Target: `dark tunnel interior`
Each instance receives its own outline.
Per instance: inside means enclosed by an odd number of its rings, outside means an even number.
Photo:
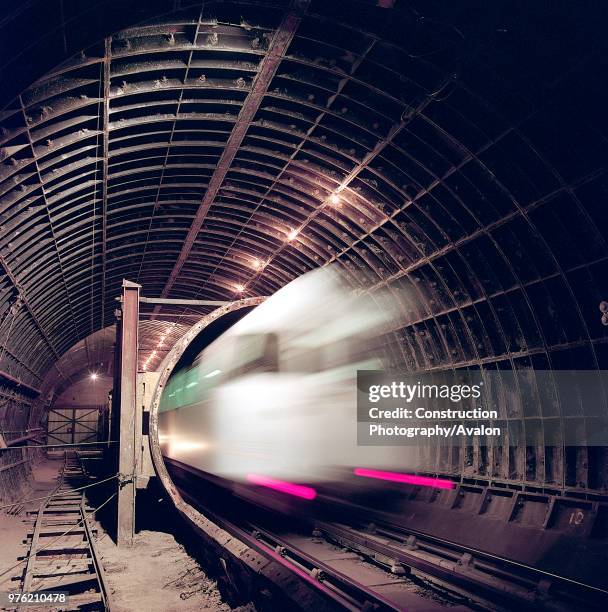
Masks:
[[[316,268],[336,268],[350,289],[371,298],[381,312],[397,304],[396,321],[382,336],[390,367],[411,375],[450,372],[496,373],[508,375],[515,386],[497,400],[499,414],[527,440],[507,448],[471,438],[420,453],[417,471],[469,484],[497,482],[503,487],[585,500],[599,517],[594,534],[608,534],[608,445],[569,445],[567,428],[591,432],[608,410],[606,391],[595,399],[593,412],[556,398],[531,414],[517,396],[542,394],[540,372],[608,370],[608,240],[608,82],[608,12],[601,3],[407,0],[234,0],[205,2],[186,0],[7,0],[0,9],[0,446],[16,447],[0,454],[0,503],[24,497],[44,449],[22,450],[20,440],[44,431],[58,398],[91,372],[110,382],[114,369],[116,311],[124,279],[140,284],[143,296],[166,299],[226,301],[273,294],[293,280]],[[141,304],[139,370],[153,372],[180,337],[214,306]],[[246,312],[235,311],[208,327],[178,363],[180,368]],[[104,403],[110,383],[88,403]]]

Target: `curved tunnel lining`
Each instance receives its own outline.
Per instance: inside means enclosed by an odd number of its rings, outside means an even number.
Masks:
[[[239,300],[218,308],[204,317],[189,330],[174,346],[163,361],[159,369],[160,375],[153,393],[150,408],[150,422],[149,441],[151,453],[156,472],[169,497],[180,513],[195,527],[203,530],[211,537],[217,540],[225,532],[185,501],[174,484],[166,468],[160,448],[158,437],[158,415],[161,396],[165,386],[174,368],[188,347],[205,328],[225,315],[240,309],[257,306],[265,301],[266,297],[253,297]]]

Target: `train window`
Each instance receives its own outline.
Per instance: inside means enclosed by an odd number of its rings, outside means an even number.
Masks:
[[[323,364],[323,348],[303,345],[298,345],[296,342],[287,343],[281,355],[281,371],[295,373],[313,373],[321,371]]]
[[[315,373],[344,368],[366,359],[369,353],[368,346],[368,341],[363,342],[349,337],[344,337],[325,343],[315,345],[295,339],[286,343],[281,355],[281,371],[297,373]]]
[[[276,334],[269,333],[267,334],[246,334],[235,337],[233,352],[233,358],[226,376],[226,380],[232,380],[249,373],[258,372],[276,372],[278,368],[278,338]]]

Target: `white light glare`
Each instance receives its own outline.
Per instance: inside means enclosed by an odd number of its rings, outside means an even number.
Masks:
[[[297,236],[298,234],[298,230],[294,229],[292,229],[288,234],[287,238],[290,241],[294,240]]]
[[[330,197],[330,203],[334,205],[336,205],[340,204],[340,199],[338,195],[336,194],[332,194]]]
[[[97,373],[96,372],[92,372],[90,375],[90,379],[93,381],[96,381],[98,377]]]
[[[216,376],[222,372],[221,370],[217,369],[214,370],[205,375],[204,374],[204,378],[210,378]]]
[[[239,293],[244,291],[245,289],[244,285],[240,284],[236,284],[235,287],[236,291],[239,292]]]

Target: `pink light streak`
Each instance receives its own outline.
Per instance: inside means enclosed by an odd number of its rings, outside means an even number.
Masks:
[[[309,500],[315,499],[317,493],[315,489],[306,486],[294,484],[264,476],[255,474],[248,474],[246,478],[248,482],[294,496]]]
[[[408,474],[392,472],[363,468],[355,468],[353,473],[357,476],[370,478],[395,482],[405,483],[441,489],[451,489],[455,488],[455,483],[449,480],[445,480],[436,478],[417,476]]]

